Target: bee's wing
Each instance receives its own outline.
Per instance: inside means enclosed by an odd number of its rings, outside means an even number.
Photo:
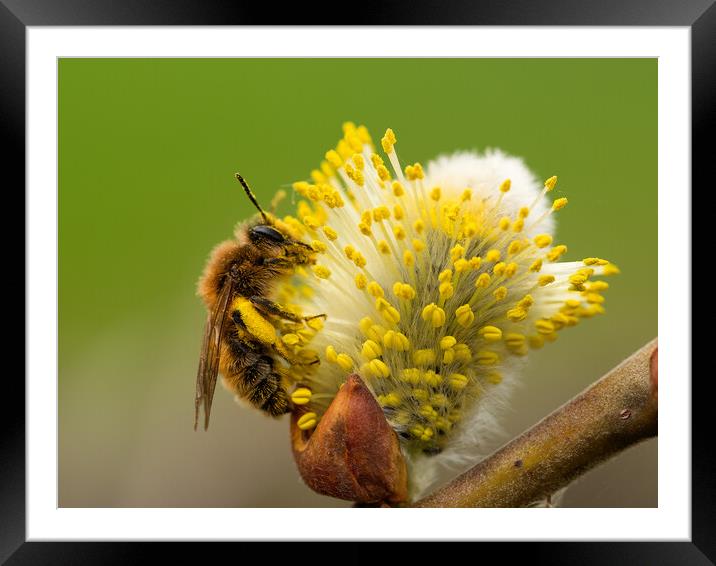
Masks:
[[[218,375],[221,347],[221,341],[223,334],[226,317],[226,313],[233,288],[233,279],[227,277],[213,310],[208,316],[206,324],[196,382],[194,430],[196,430],[199,418],[200,406],[203,401],[204,415],[204,429],[208,428],[211,407]]]

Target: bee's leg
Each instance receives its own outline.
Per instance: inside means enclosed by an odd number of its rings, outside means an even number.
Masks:
[[[279,257],[270,257],[268,258],[264,258],[261,262],[262,265],[270,267],[288,270],[292,269],[296,263],[293,261],[285,258]]]
[[[246,368],[245,375],[246,383],[251,389],[248,399],[254,405],[274,416],[278,416],[289,411],[290,407],[289,397],[281,382],[281,376],[274,371],[272,358],[263,356],[254,364]]]
[[[254,306],[259,310],[265,313],[273,315],[294,322],[300,323],[313,318],[317,316],[308,317],[304,317],[288,311],[286,310],[280,305],[270,300],[260,296],[252,296],[249,299]],[[319,317],[324,315],[316,315]]]

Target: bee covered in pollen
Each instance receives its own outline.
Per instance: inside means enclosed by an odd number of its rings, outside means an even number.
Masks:
[[[195,414],[194,426],[196,430],[202,406],[204,413],[204,429],[208,427],[211,408],[218,373],[222,373],[224,385],[239,397],[272,416],[279,416],[292,410],[292,401],[287,387],[300,383],[301,376],[308,375],[319,362],[318,353],[305,347],[323,324],[324,315],[304,316],[298,307],[289,303],[279,304],[277,300],[290,300],[291,294],[297,292],[290,279],[305,266],[315,262],[313,248],[299,240],[300,236],[292,227],[263,210],[245,180],[237,173],[236,178],[259,213],[251,220],[238,225],[234,239],[222,242],[212,251],[198,286],[198,293],[206,304],[208,312],[196,381]]]

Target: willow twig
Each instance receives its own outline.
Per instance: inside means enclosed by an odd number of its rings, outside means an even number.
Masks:
[[[580,394],[545,418],[530,429],[445,486],[413,505],[415,507],[521,507],[547,498],[593,467],[638,442],[657,435],[657,390],[658,386],[657,343],[655,338]]]

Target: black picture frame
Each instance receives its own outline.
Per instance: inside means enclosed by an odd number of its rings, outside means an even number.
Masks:
[[[7,195],[21,196],[25,181],[25,84],[26,30],[27,26],[144,25],[246,25],[317,24],[316,15],[333,16],[337,25],[530,25],[591,26],[687,26],[691,31],[692,79],[692,186],[711,188],[713,181],[705,177],[714,159],[707,138],[714,126],[716,91],[716,7],[713,0],[565,0],[454,1],[422,0],[413,2],[388,0],[350,11],[350,18],[340,23],[335,5],[282,4],[280,9],[267,3],[185,0],[0,0],[0,112],[6,159],[3,170]],[[191,545],[112,542],[96,543],[66,542],[25,542],[25,391],[23,381],[6,371],[3,389],[5,418],[0,431],[0,564],[122,564],[149,561],[156,552],[164,563],[180,553],[183,559],[206,563],[215,550]],[[690,542],[492,543],[484,546],[491,554],[508,544],[510,558],[524,554],[532,563],[567,564],[716,564],[716,465],[708,423],[709,379],[692,381],[692,534]],[[340,563],[373,560],[375,543],[353,544],[339,553]],[[25,260],[18,245],[6,247],[14,273]],[[5,242],[16,242],[18,229],[7,222]],[[273,559],[301,559],[279,550],[271,550]],[[315,553],[306,548],[298,551],[315,562]],[[413,546],[427,559],[425,545]],[[690,375],[668,377],[690,379]],[[24,210],[24,198],[18,205]]]

